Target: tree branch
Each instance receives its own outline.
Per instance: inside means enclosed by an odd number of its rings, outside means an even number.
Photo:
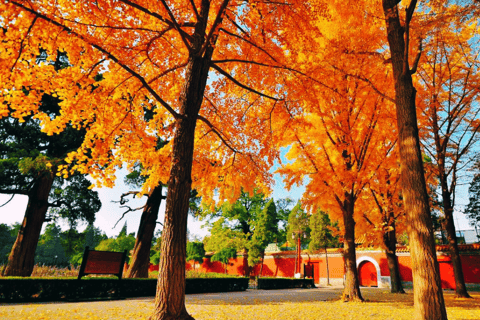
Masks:
[[[211,67],[221,74],[234,83],[238,86],[244,89],[261,96],[276,101],[280,101],[281,99],[276,98],[260,92],[241,83],[233,77],[228,73],[216,65],[211,63]]]
[[[177,31],[180,35],[181,38],[189,52],[192,50],[190,43],[187,40],[183,31],[180,27],[168,5],[165,1],[166,0],[161,0],[161,2],[166,10],[172,22],[173,26]]]
[[[254,61],[239,59],[224,59],[222,60],[212,60],[211,62],[215,64],[222,63],[226,63],[233,62],[251,64],[260,66],[264,66],[269,68],[280,69],[290,71],[294,73],[296,73],[307,78],[307,79],[311,80],[332,91],[336,93],[338,93],[339,92],[335,89],[326,85],[326,84],[298,70],[288,67],[284,65],[279,65],[277,66],[269,64]]]
[[[225,11],[228,4],[229,0],[223,0],[213,24],[208,35],[207,36],[202,48],[201,49],[199,53],[200,57],[205,51],[209,45],[215,45],[216,36],[212,42],[214,43],[210,44],[210,43],[212,39],[217,32],[217,27],[221,24],[223,17],[223,15]]]
[[[120,206],[120,208],[128,208],[128,210],[124,212],[123,213],[122,215],[117,221],[112,229],[114,229],[119,222],[124,218],[127,213],[137,211],[145,208],[146,205],[136,208],[133,209],[128,206]]]
[[[9,200],[6,201],[6,202],[1,205],[0,206],[1,207],[5,206],[6,205],[13,199],[16,194],[12,194],[12,195]]]
[[[211,129],[221,140],[230,150],[236,154],[237,153],[241,153],[241,152],[233,148],[226,140],[213,124],[207,119],[200,115],[198,115],[197,118],[203,122],[209,127],[211,128]]]
[[[197,22],[200,18],[199,13],[193,0],[189,0],[194,12],[197,19]]]
[[[158,19],[166,24],[171,27],[176,29],[174,23],[157,13],[151,11],[144,7],[132,2],[128,0],[119,0],[119,1],[124,3],[125,4],[135,8],[149,15]],[[184,37],[189,39],[189,41],[193,41],[193,38],[187,33],[181,29],[180,28],[176,30],[181,34],[182,38]],[[195,25],[189,22],[180,24],[176,22],[178,27],[182,26],[189,27],[194,27]]]
[[[11,73],[19,60],[23,50],[23,44],[25,39],[27,38],[35,23],[38,18],[39,17],[35,16],[30,26],[29,27],[25,36],[21,41],[20,44],[20,49],[17,57],[15,61],[10,70]]]
[[[27,195],[28,197],[28,191],[20,189],[0,189],[0,194],[4,194],[15,195],[17,194],[22,195]],[[26,189],[28,189],[32,186],[30,185],[31,186]]]
[[[418,51],[416,56],[412,67],[410,70],[410,74],[412,74],[412,75],[416,73],[419,61],[423,50],[422,45],[422,39],[419,39],[419,42]]]
[[[393,103],[395,103],[395,100],[383,93],[368,79],[362,76],[351,74],[340,68],[334,65],[330,64],[331,67],[341,72],[345,75],[353,78],[358,79],[365,82],[378,94],[383,97],[387,100]]]

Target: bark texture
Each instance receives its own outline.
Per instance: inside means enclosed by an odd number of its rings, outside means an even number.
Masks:
[[[194,319],[186,312],[185,301],[185,273],[187,220],[189,205],[189,200],[192,181],[191,176],[194,147],[194,139],[196,123],[201,106],[207,81],[209,69],[214,48],[215,40],[206,49],[202,56],[201,52],[205,39],[205,33],[210,7],[210,0],[202,0],[200,11],[193,35],[194,40],[186,69],[184,86],[179,98],[179,116],[176,120],[172,151],[172,164],[168,186],[164,227],[162,235],[161,256],[154,312],[151,319]]]
[[[412,0],[406,12],[405,26],[401,25],[397,4],[399,0],[382,0],[383,8],[386,20],[387,35],[390,48],[395,86],[395,96],[399,142],[402,183],[402,193],[409,226],[408,232],[409,236],[414,290],[414,306],[416,319],[443,320],[447,318],[434,242],[432,223],[426,186],[419,140],[416,114],[415,99],[416,91],[413,85],[408,59],[408,36],[408,26],[415,8],[416,0]]]
[[[442,192],[443,201],[445,218],[443,226],[447,233],[447,236],[451,260],[453,267],[456,289],[456,297],[470,298],[466,288],[464,277],[458,245],[454,223],[453,212],[453,207],[451,203],[450,193],[448,192]],[[443,182],[442,185],[443,188]]]
[[[397,245],[395,225],[394,223],[390,226],[394,229],[384,233],[383,238],[384,243],[386,250],[387,261],[389,269],[390,274],[391,290],[392,293],[405,293],[402,285],[401,280],[399,269],[398,258],[396,254],[396,243]]]
[[[434,107],[432,116],[432,127],[434,134],[435,148],[437,160],[438,176],[442,192],[442,198],[444,215],[443,228],[446,230],[450,254],[453,267],[456,286],[456,296],[459,297],[470,298],[466,288],[457,241],[453,215],[453,209],[454,205],[452,201],[452,195],[455,191],[455,183],[452,183],[450,188],[448,181],[448,176],[445,163],[447,156],[447,148],[450,140],[450,136],[446,136],[442,139],[440,135],[441,130],[438,124],[439,120],[436,107]],[[453,180],[456,176],[456,162],[452,167]]]
[[[125,275],[125,278],[148,278],[148,271],[151,247],[160,205],[162,200],[162,186],[159,185],[153,189],[148,196],[147,202],[142,214],[134,248],[130,265]]]
[[[325,253],[326,265],[327,281],[327,286],[330,286],[329,269],[328,256],[327,250],[327,248],[325,245]]]
[[[360,290],[358,276],[358,272],[356,264],[355,232],[355,222],[353,217],[354,211],[353,195],[347,195],[343,207],[343,219],[345,228],[344,241],[344,263],[346,272],[344,289],[342,297],[343,301],[364,301]]]
[[[48,198],[53,183],[55,172],[44,172],[41,177],[37,179],[29,193],[28,198],[28,203],[24,218],[19,232],[8,259],[8,263],[2,272],[3,276],[14,276],[29,277],[33,273],[35,253],[42,227],[45,220],[46,214],[49,207]]]

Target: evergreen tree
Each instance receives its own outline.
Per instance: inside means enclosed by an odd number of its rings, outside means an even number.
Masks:
[[[127,234],[127,227],[126,222],[124,226],[116,238],[109,238],[101,241],[95,248],[95,250],[103,251],[107,251],[122,252],[127,249],[127,254],[130,254],[130,251],[133,250],[135,242],[135,233]]]
[[[295,266],[296,273],[300,273],[300,263],[302,244],[302,239],[304,239],[304,244],[308,244],[309,240],[308,236],[310,232],[309,221],[309,217],[307,213],[302,209],[300,200],[295,207],[291,211],[289,215],[287,227],[287,240],[290,236],[295,243],[297,248],[297,253],[296,257]]]
[[[21,119],[5,117],[0,119],[0,193],[15,195],[19,194],[28,196],[28,203],[23,222],[9,257],[8,264],[3,271],[3,275],[14,276],[29,276],[33,270],[35,252],[43,223],[49,221],[58,216],[68,219],[71,224],[79,219],[93,223],[94,215],[100,208],[100,203],[97,193],[88,189],[89,184],[84,175],[77,175],[71,178],[64,172],[59,172],[59,166],[65,164],[63,160],[69,152],[75,150],[83,143],[84,129],[78,130],[69,126],[60,134],[51,135],[41,132],[39,120],[30,115],[26,115]],[[60,113],[60,99],[45,93],[42,97],[38,109],[53,118]],[[58,52],[53,62],[49,62],[47,54],[43,50],[36,59],[38,63],[51,63],[56,71],[68,67],[68,59],[65,53]],[[16,106],[8,105],[9,110],[15,110]],[[77,202],[72,200],[77,197],[84,199]],[[28,90],[23,88],[24,93],[28,96]],[[50,211],[47,217],[48,208],[55,208]]]
[[[480,227],[480,174],[475,175],[470,184],[469,191],[469,202],[465,210],[465,213],[471,225],[474,226],[476,230]]]
[[[64,267],[69,264],[69,260],[66,255],[62,243],[61,228],[55,223],[51,223],[46,226],[45,231],[41,236],[36,250],[35,261],[38,264],[44,265]]]
[[[291,242],[290,238],[294,241],[305,239],[304,242],[306,245],[310,241],[309,236],[310,232],[309,221],[309,215],[302,209],[300,200],[291,211],[289,215],[287,227],[287,240]]]
[[[315,250],[324,249],[326,259],[327,279],[327,285],[330,285],[329,276],[329,268],[327,248],[330,247],[338,247],[339,243],[338,241],[338,237],[334,236],[332,230],[333,227],[330,218],[328,214],[318,209],[317,213],[312,215],[309,220],[309,224],[311,231],[310,235],[311,239],[309,245],[309,249],[313,251]]]
[[[0,224],[0,264],[4,264],[7,262],[10,251],[13,244],[14,244],[16,235],[20,226],[18,223],[16,224],[11,227],[5,224]]]
[[[78,234],[78,241],[73,245],[74,251],[70,256],[70,263],[76,266],[81,265],[83,258],[84,251],[87,246],[91,249],[95,248],[99,245],[101,241],[109,239],[101,229],[94,227],[94,224],[89,224],[85,230],[82,233]],[[71,231],[69,230],[67,233]]]
[[[316,214],[311,215],[309,221],[309,226],[311,230],[310,234],[310,238],[309,249],[313,251],[316,250],[330,248],[339,246],[338,237],[333,234],[335,227],[331,222],[330,218],[328,214],[320,210],[318,210]]]
[[[278,225],[276,207],[272,198],[267,203],[263,209],[258,213],[255,221],[254,222],[254,230],[251,238],[247,245],[248,249],[248,262],[249,266],[254,266],[262,260],[262,264],[260,275],[261,275],[263,268],[263,261],[265,250],[268,244],[274,241],[278,231]]]

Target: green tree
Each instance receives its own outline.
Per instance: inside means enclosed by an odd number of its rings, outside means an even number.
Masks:
[[[217,208],[212,211],[208,210],[203,210],[200,214],[200,218],[204,219],[206,218],[210,221],[222,216],[232,227],[235,230],[241,231],[245,234],[252,234],[252,228],[259,212],[260,212],[268,201],[263,193],[254,190],[252,195],[242,190],[239,198],[233,203],[226,202],[221,207]]]
[[[160,260],[161,253],[161,249],[162,237],[161,238],[162,233],[160,229],[155,235],[154,245],[153,245],[151,250],[150,253],[150,263],[155,264],[153,265],[158,265]]]
[[[317,213],[312,215],[309,220],[309,226],[311,230],[310,237],[309,250],[316,251],[314,250],[324,249],[326,261],[327,277],[327,285],[330,285],[329,276],[329,269],[327,247],[338,247],[339,244],[337,236],[334,236],[332,230],[334,227],[331,222],[330,218],[328,214],[318,209]]]
[[[189,261],[194,260],[194,270],[197,261],[200,264],[204,263],[203,262],[203,258],[205,257],[205,253],[204,244],[201,242],[188,242],[187,245],[186,253],[187,253],[186,261]]]
[[[69,260],[66,254],[65,255],[65,250],[62,244],[63,241],[60,227],[55,223],[51,223],[46,226],[45,231],[41,236],[38,245],[36,249],[35,261],[37,264],[55,266],[65,267],[69,264]]]
[[[220,250],[213,255],[210,260],[213,261],[218,261],[222,263],[223,263],[224,267],[225,273],[227,273],[227,269],[229,261],[229,260],[237,257],[237,252],[235,248],[231,247],[225,247]]]
[[[464,212],[469,220],[470,224],[477,230],[480,226],[480,174],[476,174],[470,183],[469,190],[469,202]]]
[[[287,239],[292,239],[290,240],[298,241],[298,239],[305,239],[304,242],[307,243],[310,241],[309,238],[310,231],[309,221],[309,217],[308,213],[303,210],[301,206],[300,200],[291,211],[288,218],[287,231]]]
[[[339,246],[338,236],[334,235],[334,230],[337,230],[336,224],[332,224],[328,213],[318,210],[316,214],[311,215],[309,219],[310,234],[310,238],[309,249],[314,250],[324,249],[329,247],[334,248]]]
[[[73,244],[69,243],[68,246],[72,246],[74,248],[73,252],[70,256],[70,263],[76,266],[81,265],[83,258],[84,251],[87,246],[91,249],[95,248],[99,245],[101,241],[109,239],[100,228],[94,227],[94,224],[89,224],[85,230],[81,233],[75,232],[78,234],[77,241]],[[68,234],[72,231],[70,230],[66,231],[67,236],[65,237],[64,246],[66,248],[65,242],[68,241]]]
[[[0,193],[15,195],[19,194],[28,196],[28,203],[23,222],[11,251],[7,266],[3,271],[3,275],[16,276],[29,276],[33,270],[35,253],[43,223],[59,216],[66,219],[72,224],[79,220],[93,222],[95,213],[100,209],[100,202],[96,192],[88,189],[90,184],[84,175],[78,174],[65,180],[57,169],[59,165],[64,164],[63,160],[69,152],[78,148],[82,143],[85,131],[75,129],[68,125],[62,134],[51,135],[41,132],[39,120],[27,114],[22,120],[4,117],[0,119]],[[39,110],[44,112],[52,118],[60,114],[60,99],[44,93],[39,102]],[[65,53],[58,52],[54,61],[50,61],[44,50],[37,58],[37,63],[51,63],[57,72],[68,66],[68,59]],[[18,106],[8,105],[9,110],[13,110]],[[24,87],[23,92],[28,96],[29,92]]]
[[[237,257],[236,256],[237,251],[243,250],[246,246],[248,235],[245,235],[242,231],[234,230],[226,223],[225,217],[222,217],[213,223],[210,229],[210,236],[205,237],[203,242],[206,251],[215,252],[210,261],[219,261],[223,263],[225,268],[225,274],[227,271],[227,267],[228,259]]]
[[[240,251],[244,249],[246,245],[248,235],[246,235],[242,232],[234,229],[227,223],[225,218],[221,217],[211,225],[209,229],[210,235],[205,237],[203,241],[206,252],[217,252],[225,248],[234,248],[236,251]]]
[[[278,233],[278,224],[276,208],[274,201],[271,198],[266,204],[264,208],[258,213],[254,222],[254,230],[251,239],[247,244],[248,252],[248,262],[249,266],[254,266],[261,261],[262,263],[260,271],[260,275],[262,274],[265,249],[269,243],[273,242]]]
[[[200,218],[208,219],[210,221],[221,217],[222,219],[215,222],[228,225],[228,227],[235,231],[243,234],[244,246],[236,249],[241,250],[245,250],[248,257],[251,262],[250,266],[254,265],[254,259],[258,262],[262,252],[261,245],[258,247],[263,233],[259,231],[255,237],[254,243],[250,244],[256,228],[264,228],[263,232],[272,229],[272,224],[278,225],[278,221],[276,217],[276,211],[271,211],[275,218],[271,219],[261,213],[269,200],[265,198],[264,194],[255,189],[251,195],[243,190],[241,191],[240,196],[234,203],[225,202],[221,207],[216,208],[212,211],[208,210],[204,210],[200,212]],[[212,232],[212,238],[223,237],[220,233]],[[245,266],[245,274],[249,274],[250,270],[249,266]],[[249,253],[251,248],[253,253]],[[220,247],[218,250],[220,250],[224,247]],[[274,235],[269,238],[273,239]],[[262,218],[265,221],[261,222]],[[217,250],[211,250],[216,252]],[[274,205],[272,200],[273,207]]]
[[[15,241],[16,234],[17,234],[20,227],[21,226],[17,223],[11,227],[5,224],[0,224],[0,264],[4,264],[7,262],[9,253],[10,253],[11,248]]]
[[[276,242],[282,244],[288,241],[287,232],[288,217],[289,217],[294,201],[288,197],[284,199],[280,199],[275,202],[276,206],[277,214],[278,226],[277,233]]]
[[[103,251],[107,251],[122,252],[127,249],[127,255],[129,255],[131,250],[133,250],[135,242],[135,233],[127,234],[127,224],[126,221],[117,237],[113,238],[109,238],[101,241],[95,248],[95,250]]]
[[[289,238],[296,242],[297,250],[295,269],[297,273],[300,272],[299,267],[299,261],[301,252],[302,242],[303,238],[306,245],[309,241],[309,235],[310,231],[309,222],[309,215],[303,210],[301,206],[300,200],[291,211],[289,215],[287,227],[287,239]]]

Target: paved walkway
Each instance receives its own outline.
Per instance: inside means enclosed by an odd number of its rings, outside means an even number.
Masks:
[[[296,319],[357,319],[361,318],[382,320],[389,319],[399,319],[410,320],[413,316],[413,298],[412,291],[408,290],[406,295],[389,294],[389,290],[385,288],[361,288],[362,294],[367,303],[344,303],[339,301],[344,287],[322,287],[313,289],[265,290],[249,289],[243,292],[192,294],[186,295],[186,302],[187,310],[197,319],[253,319],[257,320]],[[0,304],[0,319],[87,319],[91,320],[100,319],[104,320],[115,319],[147,319],[152,314],[154,306],[154,297],[149,297],[110,301],[35,303]],[[479,294],[475,293],[474,299],[455,301],[453,297],[453,291],[445,291],[450,308],[449,319],[480,319]]]
[[[119,319],[119,315],[122,314],[122,318],[141,319],[148,315],[153,308],[154,297],[142,297],[119,300],[68,302],[48,302],[0,304],[0,319],[63,319],[67,318],[72,319]],[[325,288],[307,289],[265,290],[249,289],[242,292],[192,294],[186,295],[186,305],[195,308],[204,306],[237,305],[279,304],[285,302],[303,302],[324,301],[336,299],[341,295],[343,287],[323,287]]]

